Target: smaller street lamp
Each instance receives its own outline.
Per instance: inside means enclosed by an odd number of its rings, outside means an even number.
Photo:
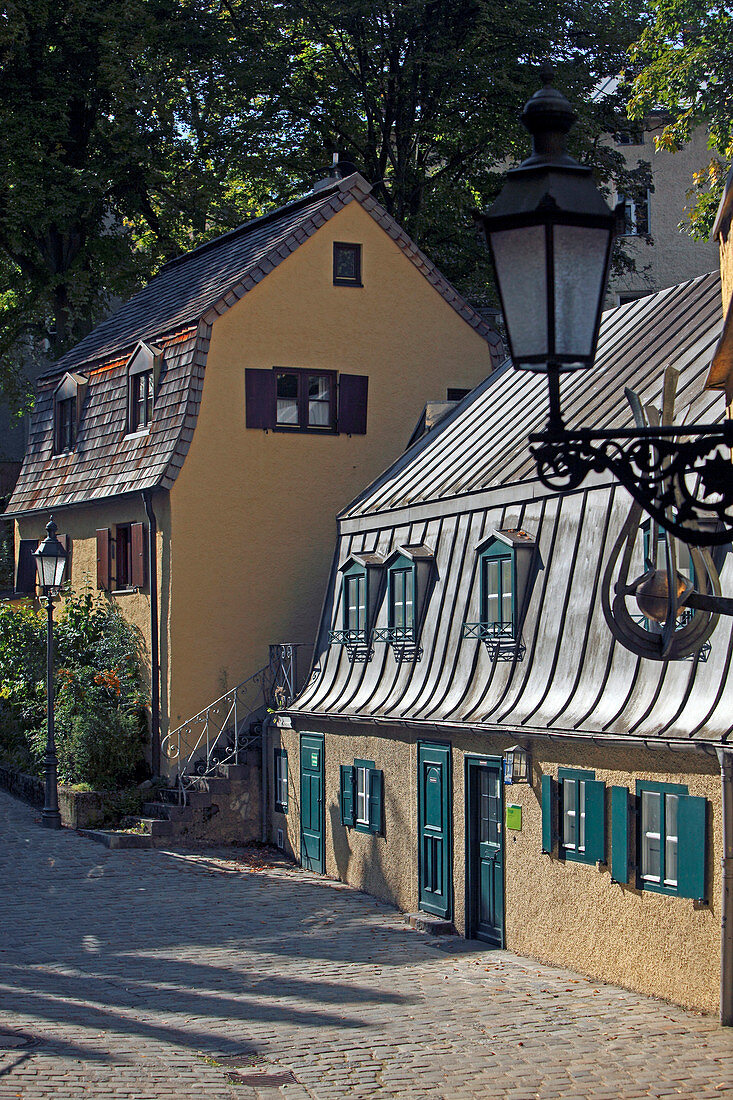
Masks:
[[[61,819],[58,807],[57,772],[57,760],[55,744],[53,660],[53,595],[58,593],[63,581],[67,555],[66,550],[57,538],[57,527],[52,516],[46,526],[47,536],[40,544],[34,554],[39,585],[47,608],[47,742],[44,760],[45,778],[45,801],[40,822],[45,828],[61,829]]]
[[[504,778],[506,784],[523,783],[529,783],[529,751],[523,746],[518,744],[504,751]]]
[[[602,430],[565,428],[561,410],[560,373],[593,366],[614,237],[621,214],[610,209],[594,184],[591,171],[567,153],[567,135],[576,117],[567,99],[551,86],[552,70],[543,69],[544,87],[531,98],[520,117],[533,136],[533,152],[519,167],[510,171],[503,189],[488,212],[477,215],[485,233],[494,265],[513,365],[547,374],[549,393],[549,416],[545,429],[528,437],[541,482],[552,490],[571,491],[579,486],[590,471],[612,473],[639,503],[663,528],[690,545],[727,544],[733,537],[733,487],[729,449],[733,441],[733,421],[707,425],[650,425]]]

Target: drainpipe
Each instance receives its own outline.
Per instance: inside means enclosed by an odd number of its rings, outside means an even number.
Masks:
[[[143,490],[142,496],[148,523],[148,550],[150,597],[151,673],[151,762],[153,774],[159,777],[161,764],[160,755],[160,688],[159,643],[158,589],[157,566],[157,524],[152,505],[152,490]]]
[[[721,902],[721,977],[720,1022],[722,1026],[733,1026],[733,751],[722,747],[717,749],[717,753],[721,767],[722,799],[722,830],[723,840]]]
[[[261,738],[261,839],[263,843],[267,843],[269,838],[269,823],[267,818],[268,804],[268,757],[269,731],[274,722],[273,715],[266,714],[263,724]]]

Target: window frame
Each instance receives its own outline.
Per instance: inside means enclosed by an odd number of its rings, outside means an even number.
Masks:
[[[132,579],[132,522],[115,525],[114,543],[115,553],[114,591],[127,592],[133,590]],[[121,561],[125,562],[124,567],[121,571]]]
[[[289,777],[288,760],[287,750],[277,745],[274,749],[274,768],[273,772],[274,786],[274,807],[276,813],[288,814]]]
[[[358,243],[335,241],[333,243],[333,285],[341,287],[362,287],[362,245]],[[355,257],[355,276],[352,278],[346,278],[338,275],[338,259],[340,251],[350,251]]]
[[[513,549],[498,541],[479,555],[480,585],[480,621],[482,628],[490,633],[490,636],[515,640],[516,636],[516,561]],[[502,613],[499,620],[489,620],[488,603],[490,597],[487,574],[490,564],[497,563],[497,577],[498,583],[496,595],[497,609]],[[503,615],[504,604],[507,594],[503,589],[504,569],[505,564],[509,564],[510,576],[510,600],[511,614],[507,632]],[[499,631],[490,629],[500,627]]]
[[[416,638],[416,601],[417,591],[415,562],[405,555],[401,555],[388,567],[387,576],[388,626],[390,637],[390,641],[400,643],[413,643]],[[411,590],[411,599],[408,604],[407,595],[407,587],[405,583],[401,605],[403,609],[403,626],[396,625],[396,616],[397,602],[395,596],[395,580],[397,576],[408,578]],[[411,622],[409,627],[406,623],[406,608],[411,606]]]
[[[367,569],[356,564],[344,572],[342,580],[343,589],[342,594],[343,607],[342,612],[342,619],[344,636],[350,643],[361,643],[366,641],[369,626],[368,621],[369,603],[368,605],[369,587],[368,574]],[[356,581],[357,591],[357,601],[356,605],[357,617],[356,626],[352,625],[350,614],[350,608],[355,605],[350,604],[350,589]],[[359,588],[363,594],[363,603],[359,597]],[[361,611],[363,610],[363,625],[360,625],[362,618]]]
[[[131,372],[129,376],[129,434],[132,434],[149,430],[152,422],[154,407],[155,388],[153,367],[143,371]],[[141,403],[140,396],[140,388],[142,384],[145,389],[144,401]],[[141,420],[139,414],[141,404],[143,404],[143,417]]]
[[[618,235],[622,237],[645,238],[651,236],[651,203],[650,199],[651,191],[647,189],[642,203],[620,192],[616,194],[616,204],[622,203],[624,210],[624,231]],[[646,221],[645,228],[639,230],[639,211],[642,206],[645,207]]]
[[[366,834],[379,835],[383,834],[382,820],[384,811],[384,772],[376,766],[375,761],[357,758],[349,765],[340,765],[340,786],[339,797],[341,824],[358,832]],[[360,777],[364,779],[364,789],[362,793],[362,801],[366,808],[366,814],[359,817],[357,790]]]
[[[274,416],[272,430],[278,432],[321,435],[338,434],[337,411],[337,371],[279,366],[273,368],[274,376]],[[311,378],[327,378],[329,383],[328,424],[320,426],[308,423],[309,407],[308,380]],[[296,401],[298,420],[296,424],[279,423],[277,410],[278,398],[277,390],[278,378],[282,375],[294,375],[297,380],[297,390]]]
[[[365,763],[355,761],[354,767],[355,777],[354,791],[355,795],[354,804],[354,827],[361,826],[368,828],[370,824],[369,801],[370,774],[373,769]]]
[[[678,796],[690,794],[686,785],[643,780],[636,780],[636,793],[638,805],[637,854],[638,883],[643,890],[673,896],[687,896],[679,894],[679,862],[680,846],[679,821],[676,822],[677,831],[674,838],[676,845],[677,879],[673,882],[666,880],[667,843],[672,834],[667,834],[666,827],[667,806],[666,801],[667,796]],[[658,880],[644,876],[643,858],[644,854],[644,842],[646,835],[657,835],[659,839],[659,865],[660,871]],[[646,834],[644,818],[644,793],[659,795],[660,829],[658,834]],[[679,800],[675,812],[679,813]]]
[[[596,780],[595,770],[566,767],[559,767],[557,782],[557,811],[558,855],[563,860],[594,866],[598,863],[605,864],[607,857],[606,822],[606,782]],[[566,783],[574,784],[574,814],[576,825],[576,839],[579,835],[579,827],[582,822],[583,843],[582,848],[578,842],[573,845],[566,842],[566,818],[569,813],[566,802]]]

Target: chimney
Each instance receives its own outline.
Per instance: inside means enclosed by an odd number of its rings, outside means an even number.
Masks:
[[[356,172],[356,168],[353,163],[345,159],[341,159],[341,154],[337,152],[333,154],[331,165],[317,169],[319,173],[325,172],[329,173],[324,177],[320,176],[313,185],[312,190],[315,192],[325,188],[331,186],[335,180],[342,179]]]

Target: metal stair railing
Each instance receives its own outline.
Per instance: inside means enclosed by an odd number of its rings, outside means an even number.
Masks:
[[[161,749],[171,763],[178,762],[178,769],[173,789],[180,804],[186,804],[186,791],[195,786],[197,780],[215,773],[219,766],[226,764],[238,764],[248,748],[260,742],[265,717],[268,710],[281,709],[290,704],[295,696],[297,684],[297,643],[270,645],[269,663],[163,737]]]

